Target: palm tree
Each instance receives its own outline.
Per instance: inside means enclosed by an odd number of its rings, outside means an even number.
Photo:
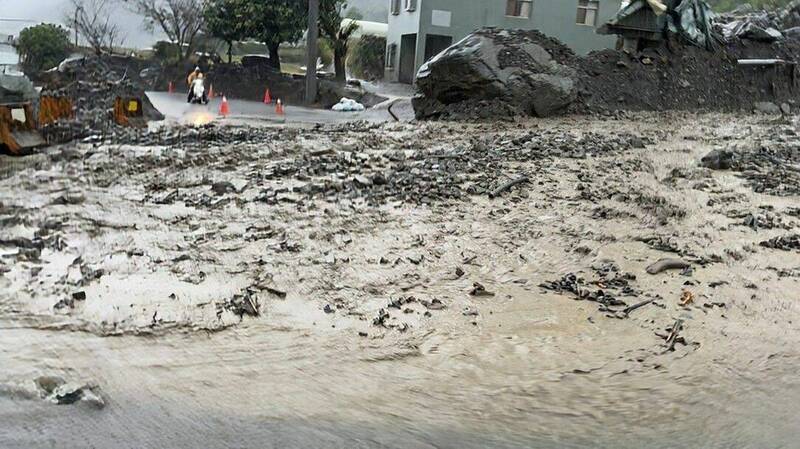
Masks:
[[[359,28],[358,21],[349,19],[345,20],[342,13],[347,6],[345,0],[322,0],[320,6],[320,31],[324,39],[327,40],[333,51],[333,55],[335,71],[335,79],[342,82],[346,81],[345,63],[351,37]]]

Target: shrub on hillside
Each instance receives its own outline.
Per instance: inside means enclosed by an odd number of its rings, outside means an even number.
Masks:
[[[386,43],[386,39],[382,37],[367,35],[363,35],[353,49],[348,59],[348,66],[351,73],[357,77],[368,80],[373,80],[382,79],[384,74]]]
[[[35,73],[55,67],[70,54],[71,48],[68,32],[59,25],[51,24],[42,24],[26,28],[21,31],[17,42],[17,50],[20,56],[23,70],[30,73]]]

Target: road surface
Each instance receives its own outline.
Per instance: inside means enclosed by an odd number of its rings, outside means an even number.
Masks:
[[[206,106],[187,104],[186,93],[147,92],[148,97],[156,108],[163,113],[168,121],[202,124],[214,120],[224,120],[236,122],[262,121],[278,123],[311,124],[330,124],[343,123],[356,120],[365,120],[377,122],[389,121],[393,120],[387,111],[386,107],[377,107],[361,112],[342,112],[289,105],[284,106],[285,114],[281,116],[276,113],[275,104],[267,105],[260,102],[234,99],[228,99],[230,114],[227,118],[222,118],[219,113],[221,98],[215,98]],[[397,110],[406,109],[401,107]]]

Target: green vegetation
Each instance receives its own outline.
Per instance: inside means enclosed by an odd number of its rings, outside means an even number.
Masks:
[[[67,57],[71,50],[68,32],[60,26],[52,24],[41,24],[32,27],[26,28],[20,32],[17,44],[17,50],[20,56],[23,69],[28,72],[36,72],[54,67]]]
[[[320,0],[320,16],[319,23],[321,36],[326,41],[333,51],[333,56],[335,71],[335,79],[342,82],[346,81],[345,63],[351,38],[354,33],[358,30],[359,26],[355,21],[349,21],[345,26],[341,25],[344,18],[343,14],[347,4],[345,0]]]
[[[286,62],[300,66],[306,64],[306,54],[307,50],[305,45],[295,46],[284,45],[280,48],[281,62]],[[333,59],[332,51],[325,41],[320,41],[318,45],[318,54],[324,65],[332,64]]]
[[[161,61],[165,61],[169,63],[174,63],[180,61],[180,51],[177,45],[173,43],[164,41],[159,41],[153,47],[154,51],[154,55],[157,59]]]
[[[246,4],[246,0],[210,0],[206,5],[204,11],[204,17],[206,29],[209,34],[221,40],[227,44],[227,50],[228,62],[231,63],[233,54],[233,44],[246,38],[249,32],[248,27]]]
[[[371,80],[382,79],[384,75],[386,40],[384,37],[365,35],[358,42],[354,47],[348,59],[348,66],[354,75],[362,79]]]
[[[272,65],[276,70],[281,70],[280,44],[288,42],[295,42],[301,38],[304,31],[307,14],[305,2],[298,0],[210,0],[205,4],[203,15],[206,22],[206,28],[210,34],[228,44],[228,59],[230,63],[233,59],[234,47],[234,42],[250,39],[263,43],[266,47]]]
[[[205,3],[203,14],[206,30],[211,37],[218,39],[226,44],[229,63],[240,59],[235,56],[246,54],[261,54],[268,53],[270,62],[276,70],[281,70],[281,64],[284,60],[290,64],[292,72],[299,71],[300,67],[305,61],[305,48],[280,46],[298,41],[305,31],[307,18],[307,2],[300,0],[209,0]],[[320,56],[324,64],[333,61],[337,80],[345,81],[345,63],[352,35],[358,29],[358,25],[353,22],[341,27],[344,12],[348,4],[345,0],[320,0]],[[351,9],[348,14],[352,18],[360,18],[359,13]],[[173,57],[171,50],[166,56]]]
[[[267,47],[271,63],[276,70],[281,70],[279,49],[281,44],[285,42],[295,42],[302,37],[307,20],[307,11],[305,2],[296,0],[272,0],[268,1],[258,0],[248,0],[251,20],[250,31],[250,37],[264,43]]]

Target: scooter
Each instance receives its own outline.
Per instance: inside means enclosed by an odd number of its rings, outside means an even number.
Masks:
[[[193,82],[192,87],[192,95],[190,99],[189,98],[189,103],[194,104],[200,104],[205,105],[209,102],[205,92],[204,82],[202,79],[198,79]]]

